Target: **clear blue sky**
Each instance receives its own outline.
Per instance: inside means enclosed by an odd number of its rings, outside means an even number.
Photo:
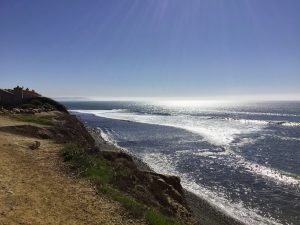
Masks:
[[[288,96],[298,98],[300,94],[300,0],[115,0],[83,1],[69,0],[29,1],[0,0],[0,87],[10,87],[18,84],[35,89],[48,96],[88,96],[111,97],[202,97],[260,95]]]

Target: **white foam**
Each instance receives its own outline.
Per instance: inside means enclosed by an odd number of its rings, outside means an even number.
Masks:
[[[230,216],[235,218],[247,224],[256,225],[264,224],[271,225],[281,224],[274,219],[259,215],[262,213],[255,209],[245,207],[242,202],[234,203],[227,199],[225,195],[218,191],[212,191],[199,184],[195,183],[195,181],[186,174],[181,174],[175,170],[176,158],[169,159],[167,156],[161,153],[147,153],[142,156],[142,160],[148,164],[151,168],[157,172],[168,174],[172,174],[181,177],[181,182],[184,188],[188,190],[211,203],[215,207],[221,210]],[[261,165],[246,161],[244,158],[232,152],[229,148],[225,148],[225,151],[219,152],[212,152],[207,149],[202,149],[192,153],[196,155],[216,158],[219,156],[230,155],[234,156],[236,160],[234,160],[237,165],[242,166],[252,173],[269,179],[277,182],[299,186],[299,180],[289,176],[283,175],[278,171]],[[114,140],[114,134],[107,130],[104,131],[100,129],[102,137],[109,142],[119,147]],[[182,150],[175,153],[178,154],[186,154],[192,151],[190,150]],[[107,111],[103,113],[111,113]],[[245,142],[249,142],[248,138]]]
[[[264,125],[268,125],[269,123],[269,121],[261,120],[254,120],[244,119],[240,119],[226,118],[226,120],[233,121],[237,121],[241,123],[241,124],[245,124],[247,125],[251,124]]]
[[[228,148],[221,152],[215,152],[209,151],[207,148],[207,151],[199,150],[192,153],[193,155],[200,156],[208,157],[212,158],[216,158],[220,156],[224,156],[228,155],[232,156],[233,162],[231,162],[231,165],[226,165],[228,166],[232,166],[236,168],[240,167],[240,166],[244,168],[249,172],[253,174],[274,182],[278,184],[286,185],[295,187],[299,189],[300,189],[300,180],[296,177],[286,172],[277,170],[273,168],[252,162],[249,161],[240,155],[232,151]]]
[[[97,128],[100,132],[101,137],[107,142],[114,145],[116,144],[116,142],[111,134],[107,129],[105,133],[101,128],[97,127],[99,128]]]
[[[296,127],[300,126],[300,123],[298,122],[285,122],[281,125],[291,127]]]
[[[242,202],[234,203],[229,201],[226,197],[222,192],[216,192],[209,190],[203,186],[194,182],[188,175],[184,174],[179,174],[175,169],[176,162],[174,159],[170,160],[166,155],[159,153],[148,153],[144,155],[143,159],[154,171],[166,174],[170,174],[181,177],[181,183],[184,188],[189,191],[206,200],[215,207],[219,209],[227,214],[232,217],[249,225],[259,225],[263,224],[270,225],[279,225],[280,223],[273,219],[259,215],[259,211],[255,209],[245,207]]]
[[[117,141],[114,139],[116,138],[114,138],[117,133],[113,130],[109,131],[108,129],[105,129],[105,131],[99,127],[96,128],[100,131],[100,133],[101,137],[107,142],[121,150],[125,152],[128,152],[129,154],[129,150],[118,145]],[[131,152],[130,154],[132,154]],[[112,134],[113,133],[115,134]]]
[[[228,155],[232,152],[226,150],[221,152],[213,152],[208,149],[203,149],[196,151],[192,152],[193,155],[200,156],[209,157],[216,158],[216,156],[221,156]]]
[[[268,136],[272,138],[276,138],[286,141],[298,141],[299,143],[300,139],[300,138],[294,137],[283,136],[275,135],[266,135],[264,136]]]
[[[153,124],[170,126],[184,129],[194,133],[199,134],[212,144],[222,146],[225,150],[221,152],[203,151],[194,152],[193,154],[195,155],[212,157],[230,154],[236,158],[237,163],[245,168],[252,173],[271,180],[277,183],[279,182],[288,185],[300,186],[300,181],[293,177],[283,175],[280,171],[245,160],[246,159],[232,151],[229,146],[234,139],[239,135],[244,134],[248,134],[253,132],[257,132],[264,128],[265,123],[249,123],[248,120],[243,121],[237,120],[227,120],[211,119],[207,120],[207,117],[197,117],[182,115],[173,116],[149,115],[130,113],[124,110],[76,110],[75,112],[92,114],[98,116],[114,119],[134,121],[137,122]],[[236,145],[243,145],[255,141],[251,139],[244,139]],[[113,136],[108,133],[109,136]]]
[[[300,188],[300,180],[285,172],[280,171],[273,168],[272,168],[248,161],[240,155],[235,155],[238,160],[238,164],[243,166],[245,168],[250,172],[256,175],[258,175],[266,179],[271,180],[276,183],[279,183],[285,185],[291,185],[295,187]]]
[[[72,110],[75,112],[92,114],[98,116],[112,119],[127,120],[136,122],[152,124],[170,126],[184,129],[191,132],[201,135],[203,137],[209,142],[215,145],[227,146],[239,135],[244,134],[248,134],[253,132],[257,132],[263,128],[265,124],[251,123],[244,123],[239,121],[231,120],[221,120],[217,118],[208,119],[211,117],[202,116],[204,117],[185,115],[177,115],[167,116],[146,114],[130,113],[124,110],[110,110],[112,111],[104,110]]]
[[[228,114],[232,114],[247,115],[256,115],[260,116],[261,115],[266,116],[270,116],[287,117],[300,117],[300,115],[298,114],[293,114],[277,113],[272,113],[256,112],[239,111],[238,111],[218,110],[208,110],[211,112],[220,113],[224,114],[224,113]]]

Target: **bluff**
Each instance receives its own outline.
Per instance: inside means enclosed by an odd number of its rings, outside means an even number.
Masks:
[[[69,144],[73,144],[79,147],[88,158],[93,158],[105,161],[110,166],[112,177],[109,182],[110,185],[126,195],[131,197],[147,207],[150,207],[171,218],[174,218],[182,224],[196,224],[196,223],[188,206],[182,186],[178,177],[159,174],[152,171],[141,169],[137,164],[134,158],[130,155],[117,149],[111,152],[111,145],[109,148],[104,145],[100,146],[96,144],[94,139],[80,120],[68,112],[65,106],[49,98],[37,96],[27,99],[23,99],[20,103],[11,105],[9,109],[17,118],[20,115],[30,115],[33,117],[41,118],[42,113],[56,112],[49,120],[48,126],[43,127],[27,125],[8,128],[10,132],[21,133],[25,135],[46,139],[53,139],[58,143]]]

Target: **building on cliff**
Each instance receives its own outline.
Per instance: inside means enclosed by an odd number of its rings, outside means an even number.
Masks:
[[[16,86],[18,87],[16,87],[12,89],[0,89],[0,104],[5,105],[11,105],[20,104],[23,100],[41,96],[41,95],[36,92],[33,90],[25,89],[22,87]]]

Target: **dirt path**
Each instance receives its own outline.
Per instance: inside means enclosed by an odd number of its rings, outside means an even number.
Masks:
[[[0,132],[0,224],[6,225],[15,224],[68,224],[72,225],[81,224],[144,224],[143,222],[132,219],[126,214],[119,204],[103,196],[96,194],[95,190],[84,180],[73,179],[60,170],[60,161],[58,153],[62,146],[55,143],[49,140],[38,140],[42,143],[38,150],[30,150],[29,145],[35,142],[37,139],[4,132]],[[17,122],[9,118],[0,115],[0,127],[25,124],[30,123]]]

